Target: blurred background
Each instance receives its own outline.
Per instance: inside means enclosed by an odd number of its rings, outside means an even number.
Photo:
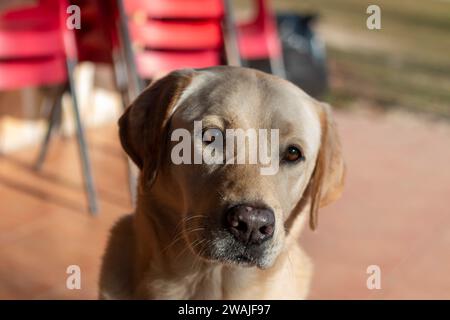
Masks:
[[[334,108],[347,165],[347,181],[343,197],[320,212],[318,231],[306,230],[299,241],[313,260],[315,267],[310,299],[450,299],[450,199],[450,0],[400,0],[396,1],[328,0],[129,0],[115,1],[12,0],[0,2],[0,299],[96,299],[100,261],[110,227],[123,214],[132,212],[135,170],[128,162],[118,142],[116,122],[125,107],[148,83],[172,70],[187,67],[198,68],[221,64],[240,65],[260,69],[287,78],[318,99],[329,102]],[[67,267],[78,264],[81,270],[81,289],[70,290],[66,288]],[[367,288],[368,267],[379,266],[381,273],[381,289]],[[381,29],[369,29],[366,22],[373,13],[366,11],[371,4],[380,8]]]

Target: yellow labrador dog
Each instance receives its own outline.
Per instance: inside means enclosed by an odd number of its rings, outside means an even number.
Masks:
[[[312,270],[310,261],[299,246],[298,237],[305,219],[309,217],[309,226],[316,229],[318,209],[336,199],[341,193],[345,171],[338,138],[328,106],[316,101],[290,82],[255,70],[233,67],[216,67],[202,70],[184,70],[173,72],[146,88],[119,120],[121,145],[141,171],[139,180],[137,206],[134,214],[122,218],[114,227],[103,259],[100,281],[100,298],[105,299],[302,299],[307,296]],[[235,154],[223,162],[215,161],[188,162],[213,143],[222,148],[209,149],[216,160],[227,155],[234,143],[228,144],[228,129],[254,130],[258,133],[262,129],[276,132],[264,150],[270,157],[274,170],[264,173],[261,169],[267,166],[259,162],[229,162],[236,158]],[[181,152],[179,144],[186,132],[193,135],[200,121],[200,144],[193,142]],[[251,146],[248,134],[244,146]],[[250,152],[243,154],[248,161]]]

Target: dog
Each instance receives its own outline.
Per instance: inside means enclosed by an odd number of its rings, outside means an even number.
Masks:
[[[337,199],[343,191],[345,168],[338,136],[329,105],[317,101],[288,81],[256,70],[237,67],[222,66],[196,70],[190,69],[175,71],[156,81],[144,90],[126,110],[119,120],[119,134],[122,147],[140,170],[136,208],[134,214],[122,217],[112,229],[102,263],[99,285],[100,299],[306,299],[312,273],[312,264],[299,245],[298,237],[303,226],[309,217],[309,226],[314,230],[318,225],[318,209]],[[273,174],[261,174],[262,164],[233,164],[225,163],[175,164],[172,158],[177,141],[172,135],[177,129],[192,133],[195,121],[201,121],[203,128],[202,144],[210,144],[224,131],[231,128],[279,130],[279,141],[276,147],[278,170]]]

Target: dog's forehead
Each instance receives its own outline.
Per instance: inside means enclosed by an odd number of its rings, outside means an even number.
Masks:
[[[320,127],[319,118],[312,99],[308,95],[291,83],[273,76],[255,70],[242,68],[219,67],[200,71],[193,78],[190,84],[183,92],[177,104],[177,117],[181,117],[185,121],[200,120],[209,115],[213,115],[231,121],[233,126],[242,127],[267,128],[278,128],[287,131],[317,131],[313,128]]]

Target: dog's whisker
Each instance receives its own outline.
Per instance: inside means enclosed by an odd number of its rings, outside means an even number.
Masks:
[[[177,242],[183,238],[183,235],[181,230],[180,232],[178,232],[173,241],[170,242],[167,246],[162,249],[162,252],[165,252]]]
[[[165,252],[172,247],[175,243],[184,238],[184,233],[182,229],[180,232],[178,232],[173,241],[172,241],[161,251]],[[187,235],[188,234],[194,233],[194,232],[203,230],[206,228],[200,227],[200,228],[188,229],[185,231]]]
[[[175,257],[174,259],[176,260],[180,257],[181,257],[184,252],[189,249],[189,246],[186,246],[183,248],[184,249],[179,252],[178,253]],[[196,241],[198,240],[194,241],[194,244]]]
[[[182,220],[183,223],[183,221],[185,222],[195,219],[203,218],[207,218],[207,216],[202,214],[197,214],[199,215],[195,215],[187,217]]]
[[[174,238],[167,246],[162,249],[163,252],[165,252],[177,242],[183,238],[183,231],[182,227],[184,222],[187,226],[187,221],[191,221],[195,219],[206,218],[207,218],[207,216],[199,214],[196,215],[187,217],[186,217],[182,219],[181,220],[177,225],[175,228],[175,234]],[[191,231],[187,228],[186,232],[187,232]]]
[[[208,240],[205,239],[201,239],[201,240],[196,243],[196,244],[191,246],[192,250],[194,250],[202,244],[204,242]]]
[[[199,228],[188,229],[183,232],[182,233],[177,241],[181,239],[185,236],[193,234],[193,233],[205,230],[205,228],[203,227],[197,227]],[[189,245],[186,245],[184,249],[180,252],[179,252],[175,258],[176,259],[184,253],[189,247]],[[194,240],[194,241],[191,245],[192,249],[193,248],[195,247],[195,243],[199,241],[200,240],[205,240],[203,239],[196,239],[198,240]],[[171,244],[174,245],[174,244],[175,243]]]
[[[189,249],[189,247],[194,248],[198,242],[201,242],[205,239],[196,239],[198,240],[194,240],[192,244],[190,246],[188,245],[185,246],[183,250],[182,250],[176,255],[175,260],[177,260],[185,251]]]
[[[207,218],[207,216],[200,214],[196,214],[198,215],[189,216],[182,219],[181,220],[176,226],[175,229],[175,231],[179,230],[179,228],[181,228],[184,222],[185,223],[186,223],[194,219]]]
[[[198,265],[202,260],[202,258],[201,258],[203,254],[211,243],[214,242],[211,240],[207,240],[203,247],[198,253],[195,257],[195,258],[191,265],[191,268],[196,269],[197,269]]]

